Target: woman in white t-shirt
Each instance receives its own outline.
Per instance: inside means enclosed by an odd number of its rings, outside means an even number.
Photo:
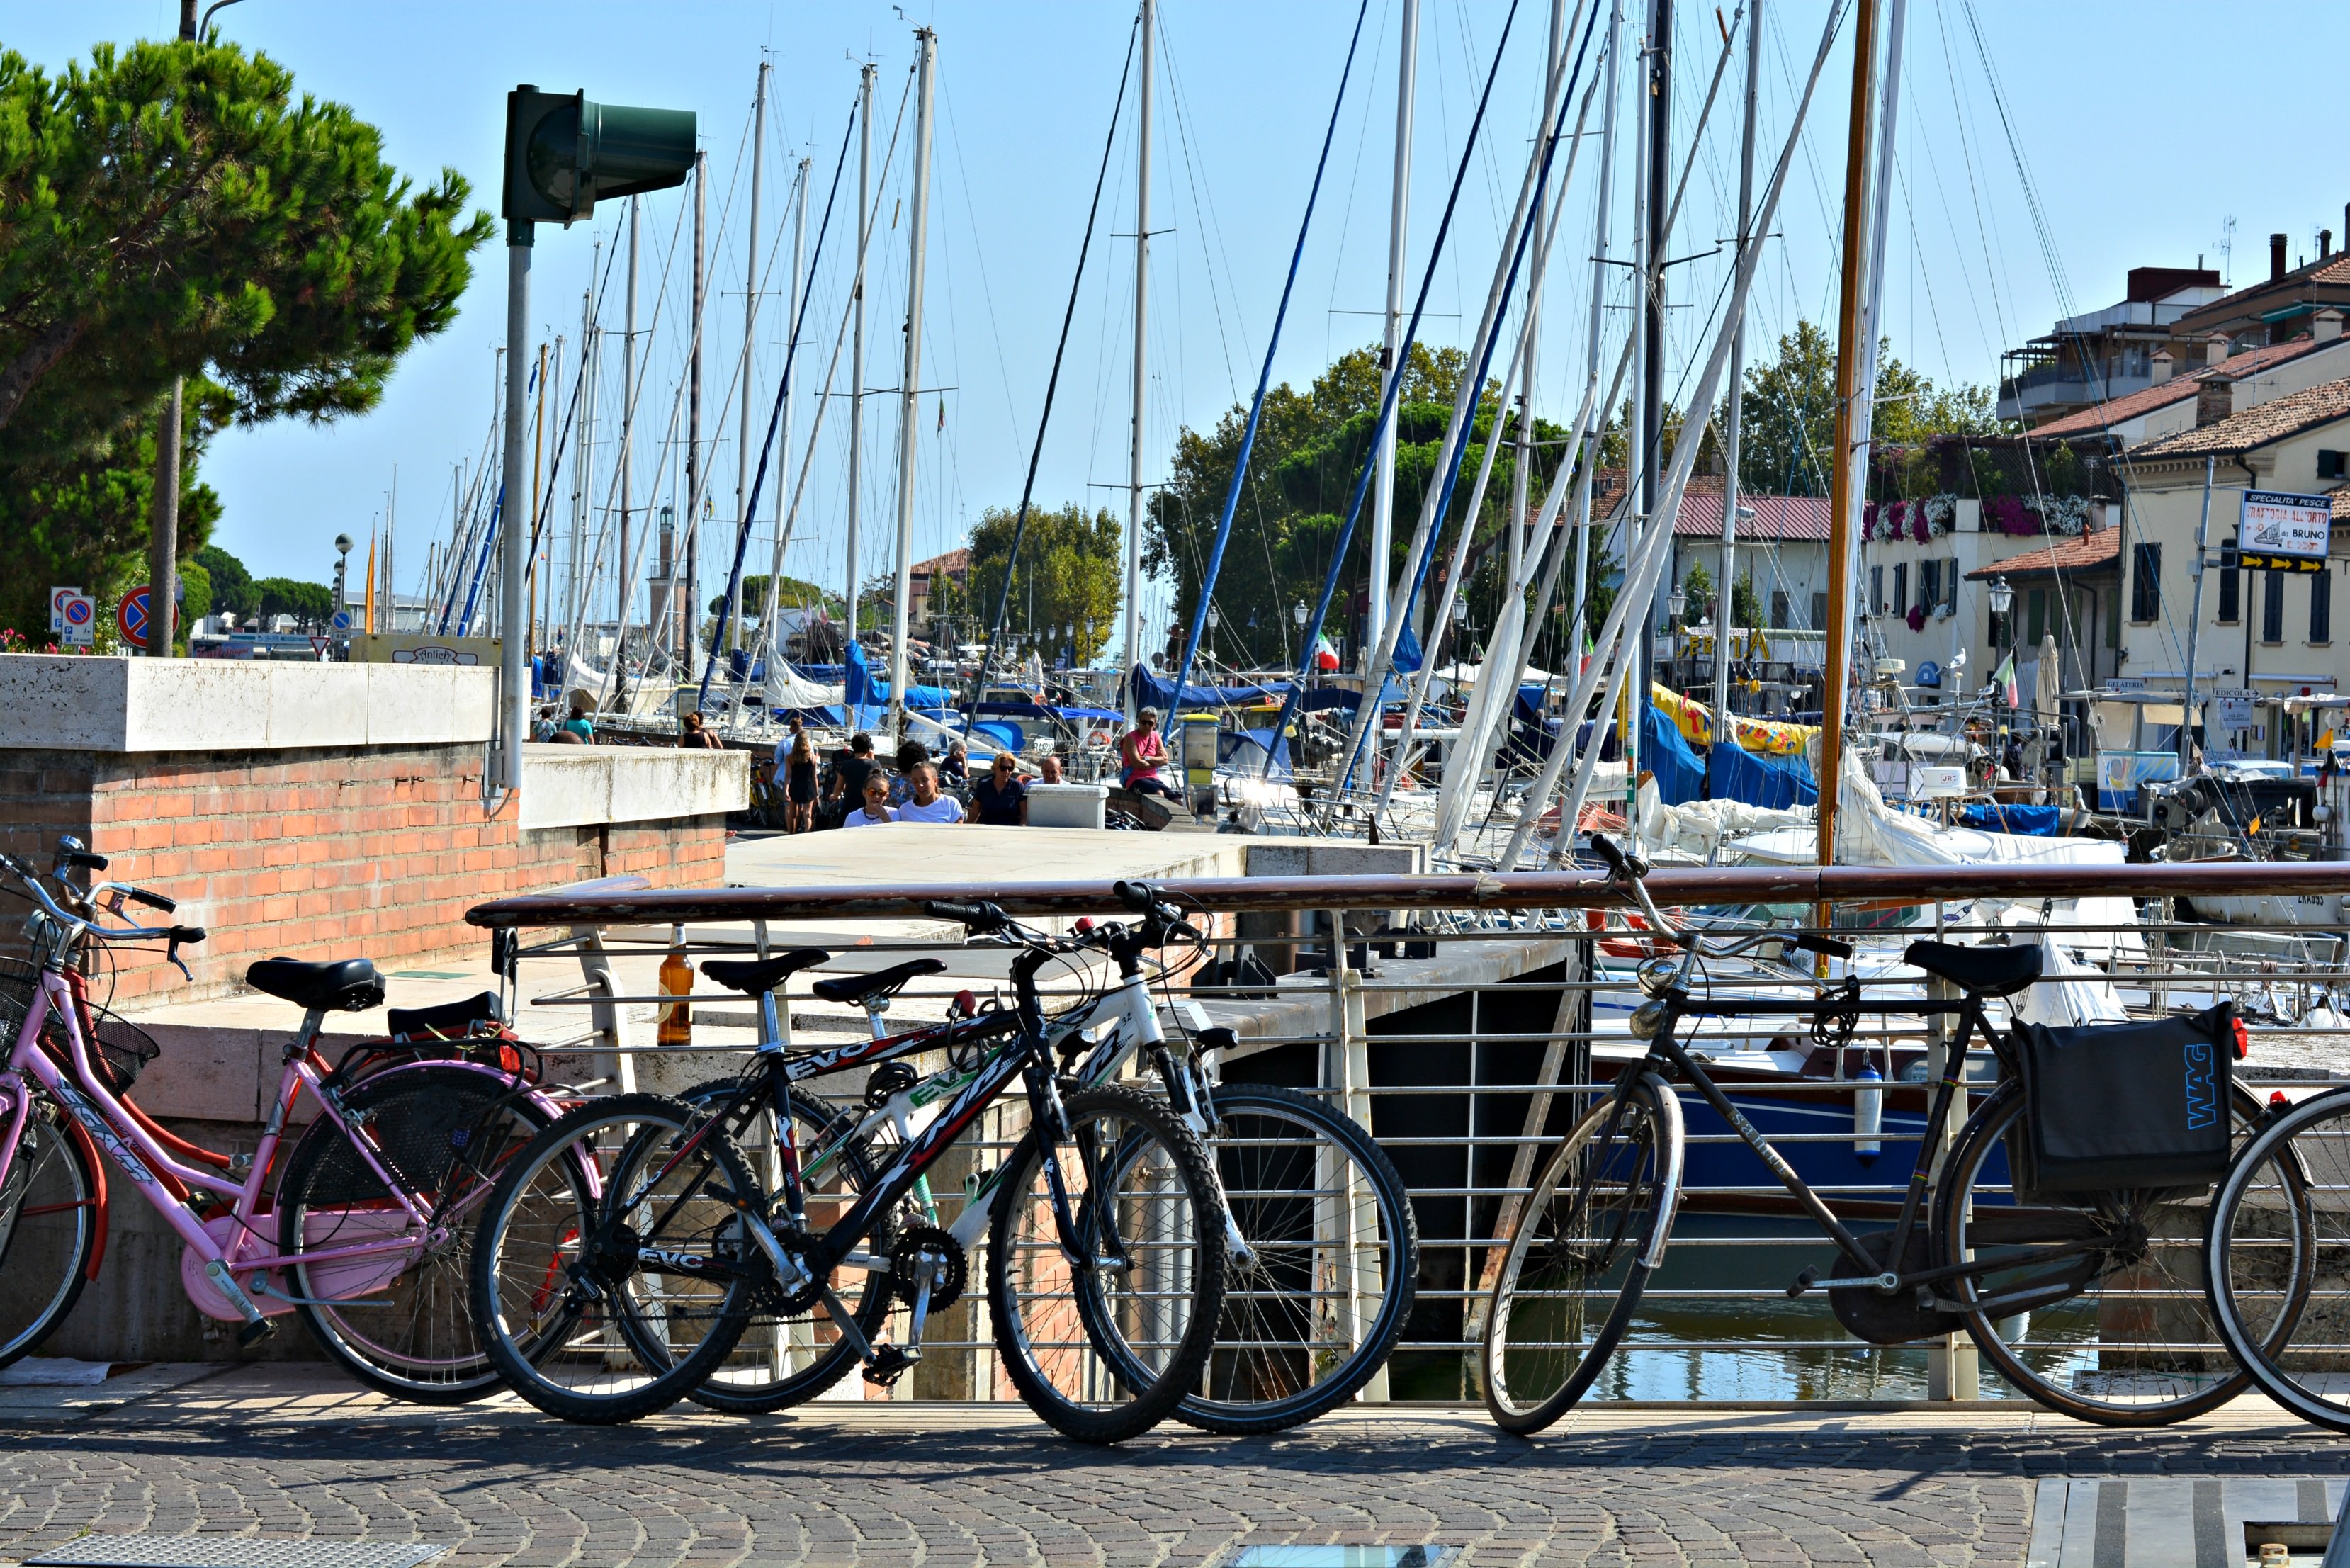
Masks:
[[[937,773],[934,763],[923,763],[915,767],[909,777],[911,796],[895,809],[899,821],[935,824],[957,824],[963,820],[964,813],[962,802],[939,791]]]
[[[867,778],[862,806],[847,813],[842,825],[847,827],[879,825],[899,820],[899,813],[889,805],[889,785],[887,776],[877,770]]]

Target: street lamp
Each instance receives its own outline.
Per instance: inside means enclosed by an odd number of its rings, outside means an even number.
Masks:
[[[338,534],[334,542],[338,557],[336,570],[334,594],[328,629],[330,633],[340,629],[347,612],[346,589],[348,555],[354,546],[354,541],[348,534]]]

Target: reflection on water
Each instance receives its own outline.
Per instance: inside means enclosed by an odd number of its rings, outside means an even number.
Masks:
[[[1666,1401],[1922,1399],[1929,1395],[1929,1348],[1877,1346],[1854,1339],[1835,1319],[1823,1293],[1791,1301],[1773,1282],[1791,1282],[1807,1263],[1830,1275],[1837,1256],[1807,1221],[1683,1214],[1663,1268],[1653,1280],[1623,1348],[1612,1358],[1588,1398]],[[1996,1374],[1983,1373],[1980,1396],[1986,1400],[2022,1397]],[[1676,1296],[1672,1292],[1721,1292],[1705,1296]]]

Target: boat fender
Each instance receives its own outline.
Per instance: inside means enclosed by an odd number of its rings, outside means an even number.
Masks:
[[[1863,1168],[1872,1167],[1881,1153],[1881,1139],[1884,1092],[1882,1076],[1874,1064],[1864,1061],[1856,1075],[1854,1103],[1855,1153]]]

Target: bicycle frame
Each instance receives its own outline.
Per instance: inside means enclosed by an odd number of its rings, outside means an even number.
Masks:
[[[101,1148],[183,1241],[217,1299],[208,1301],[183,1272],[192,1302],[207,1315],[253,1325],[304,1304],[355,1305],[371,1303],[300,1299],[270,1282],[274,1272],[297,1261],[307,1265],[397,1260],[390,1282],[445,1230],[446,1217],[429,1214],[412,1200],[364,1128],[347,1119],[317,1048],[322,1013],[306,1013],[298,1045],[288,1049],[272,1110],[228,1214],[205,1220],[195,1210],[196,1194],[220,1195],[229,1172],[181,1163],[96,1074],[81,1022],[88,1016],[84,981],[77,971],[46,966],[0,1077],[15,1106],[0,1143],[0,1182],[5,1181],[30,1116],[29,1078],[66,1110],[87,1143]],[[286,1255],[260,1238],[255,1221],[287,1119],[306,1086],[326,1115],[398,1201],[405,1221],[400,1236]],[[41,1044],[42,1029],[53,1012],[66,1032],[68,1061],[61,1065]]]

